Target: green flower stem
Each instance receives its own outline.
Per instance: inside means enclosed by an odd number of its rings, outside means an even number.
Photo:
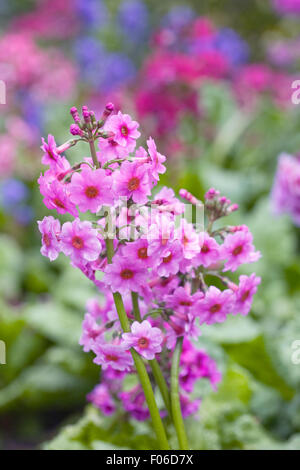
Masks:
[[[153,375],[159,388],[167,410],[171,417],[171,404],[168,387],[160,367],[155,357],[153,360],[148,360],[151,367]],[[132,292],[131,295],[133,307],[134,315],[135,319],[140,322],[142,321],[139,305],[138,296],[137,292]]]
[[[179,337],[177,341],[174,351],[172,360],[171,371],[171,404],[172,414],[173,420],[177,435],[179,443],[180,450],[188,450],[189,447],[185,430],[184,425],[184,421],[182,415],[180,403],[179,388],[179,370],[180,358],[182,349],[183,337]]]
[[[131,292],[131,296],[133,309],[135,320],[139,321],[137,322],[142,322],[142,320],[139,305],[138,298],[138,294],[135,292]]]
[[[146,368],[142,359],[138,353],[131,347],[131,352],[138,376],[145,395],[146,400],[152,420],[153,426],[161,449],[168,450],[170,449],[166,434],[159,412],[155,399],[150,380]],[[122,297],[117,291],[113,296],[121,325],[124,332],[130,332],[130,324],[125,309]],[[113,245],[113,240],[109,238],[106,238],[107,258],[109,263],[111,263],[114,252]]]
[[[149,360],[149,364],[150,364],[153,375],[158,386],[165,404],[165,405],[170,417],[172,417],[171,403],[170,396],[167,384],[162,372],[162,371],[157,360],[153,359],[154,360]]]
[[[89,142],[90,150],[93,161],[94,164],[97,169],[101,167],[100,166],[97,156],[95,147],[94,140],[89,140]]]

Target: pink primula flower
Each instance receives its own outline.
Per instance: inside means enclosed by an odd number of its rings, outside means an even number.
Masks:
[[[159,276],[167,277],[172,274],[177,274],[180,270],[182,259],[183,254],[181,245],[179,241],[175,239],[169,246],[168,250],[164,254],[161,260],[156,269]]]
[[[70,256],[71,260],[76,264],[85,264],[88,262],[94,261],[99,257],[101,250],[101,243],[98,237],[97,230],[93,229],[91,222],[86,221],[82,221],[78,218],[71,222],[67,222],[62,226],[61,237],[61,249],[66,256]]]
[[[68,213],[74,216],[74,217],[78,217],[78,213],[76,207],[70,200],[69,194],[66,185],[63,184],[56,180],[55,180],[49,185],[45,185],[43,183],[40,187],[41,191],[44,196],[43,203],[50,209],[55,209],[59,214],[63,214]]]
[[[72,177],[71,184],[69,185],[70,199],[78,207],[81,212],[91,211],[93,214],[99,211],[102,205],[107,204],[111,204],[113,201],[111,186],[112,188],[112,178],[106,174],[105,170],[101,169],[93,170],[89,168],[85,168],[79,173],[74,173]]]
[[[60,160],[61,158],[57,148],[55,140],[53,136],[54,135],[49,134],[48,137],[48,142],[46,142],[43,137],[42,140],[42,144],[41,148],[44,152],[44,154],[42,158],[42,164],[46,165],[50,165],[50,167],[56,167],[60,165]]]
[[[151,160],[151,174],[153,178],[157,181],[159,180],[159,174],[161,174],[165,173],[166,169],[166,167],[162,164],[166,161],[166,157],[158,152],[156,146],[155,141],[150,137],[147,141],[148,150]]]
[[[128,114],[123,114],[119,111],[117,115],[114,115],[109,118],[105,126],[105,129],[114,132],[113,140],[127,149],[128,153],[133,151],[136,145],[136,139],[140,137],[140,132],[137,130],[139,126],[137,122],[132,120]]]
[[[110,287],[113,292],[127,293],[129,291],[140,292],[142,285],[146,284],[147,275],[147,271],[141,263],[138,263],[134,260],[128,258],[124,258],[117,254],[113,258],[113,263],[106,266],[104,281],[106,285]]]
[[[48,257],[52,261],[56,259],[61,251],[60,246],[59,238],[60,234],[60,221],[51,216],[44,217],[43,221],[38,221],[38,226],[40,231],[42,235],[42,247],[40,251],[42,255]]]
[[[232,291],[227,289],[228,290],[221,291],[214,286],[210,286],[207,291],[204,298],[199,301],[196,305],[195,310],[195,315],[199,317],[200,324],[205,323],[209,325],[215,323],[221,323],[225,321],[228,314],[232,312],[234,304],[234,300]]]
[[[124,196],[128,198],[126,199],[132,198],[133,201],[138,204],[145,204],[148,200],[148,196],[150,196],[151,192],[148,173],[146,165],[140,165],[134,162],[133,163],[125,161],[121,167],[119,172],[115,175],[114,180],[114,190],[115,194],[119,196]]]
[[[261,278],[256,276],[254,272],[251,276],[241,275],[239,279],[240,283],[235,293],[236,299],[234,307],[233,314],[237,314],[238,313],[243,315],[247,315],[250,311],[254,294],[257,292],[257,286],[261,283]]]
[[[200,253],[194,258],[193,263],[195,265],[202,265],[206,268],[217,263],[220,259],[220,248],[219,244],[215,240],[215,239],[211,237],[205,232],[203,235],[203,242]]]
[[[125,371],[129,371],[133,364],[133,360],[131,356],[130,351],[121,344],[97,343],[94,347],[93,351],[96,355],[94,362],[97,364],[102,366],[104,370],[109,366],[116,370]]]
[[[151,360],[155,358],[155,354],[161,352],[162,348],[163,336],[160,328],[152,327],[149,321],[145,320],[141,323],[136,321],[132,324],[130,333],[125,333],[122,335],[124,347],[128,349],[132,347],[143,357],[148,360]]]
[[[247,230],[242,230],[233,234],[229,234],[226,238],[223,244],[220,249],[222,259],[227,259],[224,268],[223,272],[230,270],[234,272],[241,264],[248,263],[252,263],[258,260],[261,256],[260,252],[255,250],[253,243],[253,238],[251,233]]]

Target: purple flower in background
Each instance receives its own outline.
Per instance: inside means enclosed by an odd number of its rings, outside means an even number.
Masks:
[[[183,28],[190,23],[195,16],[195,12],[191,7],[182,5],[178,6],[172,8],[164,17],[162,22],[163,26],[167,27],[175,31],[179,31]]]
[[[105,57],[106,52],[102,43],[98,40],[92,37],[86,36],[81,36],[75,43],[74,48],[74,52],[80,66],[81,70],[82,77],[89,83],[94,86],[98,87],[102,77],[105,72],[103,66],[103,61]]]
[[[107,54],[101,66],[104,73],[101,82],[101,86],[105,92],[110,92],[115,89],[123,86],[129,83],[135,77],[136,73],[136,69],[134,64],[131,60],[126,54],[120,53],[111,53]]]
[[[274,181],[271,197],[273,210],[275,214],[279,214],[288,213],[291,217],[296,226],[300,226],[300,161],[299,156],[295,157],[286,153],[282,153],[279,157],[277,170]]]
[[[30,206],[26,204],[26,200],[28,199],[29,193],[27,186],[21,181],[17,179],[11,178],[2,182],[0,186],[0,203],[2,207],[14,217],[16,221],[22,225],[26,225],[32,221],[34,214],[33,210]]]
[[[0,198],[1,204],[4,208],[9,209],[18,205],[28,198],[28,189],[26,185],[22,181],[15,179],[11,178],[6,180],[1,184],[0,191]]]
[[[19,98],[23,116],[27,124],[31,127],[36,129],[43,133],[44,115],[44,111],[43,106],[41,102],[36,100],[32,95],[24,90],[19,93]]]
[[[22,205],[13,209],[13,210],[12,214],[17,222],[22,225],[26,225],[28,224],[33,220],[34,216],[34,212],[33,210],[30,206],[26,205]]]
[[[273,4],[275,8],[279,13],[286,14],[292,14],[290,15],[297,14],[295,15],[300,14],[300,0],[273,0]]]
[[[126,0],[121,3],[118,13],[118,21],[120,29],[126,40],[133,42],[139,41],[145,39],[147,36],[149,23],[148,20],[148,11],[147,7],[143,1],[139,0]]]
[[[75,7],[83,27],[90,28],[100,29],[107,23],[108,19],[108,13],[107,8],[105,4],[102,0],[76,0],[76,5]]]
[[[229,28],[222,28],[219,32],[216,38],[215,43],[216,48],[226,56],[230,62],[234,65],[241,65],[247,62],[249,54],[249,48],[247,43],[233,30]]]
[[[111,53],[106,51],[102,43],[98,40],[88,36],[83,36],[76,41],[74,49],[75,55],[80,65],[82,78],[101,91],[110,92],[117,88],[127,84],[135,77],[136,73],[135,66],[131,60],[126,54],[115,52]]]

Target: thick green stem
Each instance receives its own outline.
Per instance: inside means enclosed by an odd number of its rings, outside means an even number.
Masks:
[[[188,450],[189,447],[185,430],[184,425],[184,421],[182,415],[180,403],[179,386],[179,370],[180,358],[182,349],[183,337],[179,337],[177,341],[173,355],[171,369],[171,404],[172,414],[173,420],[177,435],[179,443],[180,450]]]
[[[168,387],[160,367],[155,357],[153,360],[148,360],[151,367],[153,375],[159,388],[167,410],[171,417],[171,404]],[[131,293],[134,316],[137,321],[141,322],[142,320],[139,306],[138,295],[135,291]]]
[[[153,375],[158,386],[165,404],[165,405],[170,417],[172,417],[171,404],[171,402],[168,387],[165,379],[161,369],[157,360],[153,359],[154,360],[149,360],[149,364],[150,364]]]
[[[155,399],[151,383],[146,368],[142,359],[136,351],[131,347],[131,352],[138,376],[145,395],[146,400],[152,420],[153,426],[161,449],[169,450],[170,449],[165,431],[159,412]],[[125,309],[122,297],[117,291],[113,295],[121,326],[124,332],[130,332],[130,324]],[[113,240],[109,238],[106,238],[107,258],[109,263],[111,263],[114,251],[113,246]]]
[[[139,322],[142,322],[142,320],[139,305],[138,299],[138,295],[136,292],[132,292],[131,294],[133,310],[135,319]]]
[[[89,142],[90,150],[93,161],[94,164],[96,168],[100,168],[100,165],[97,156],[95,147],[94,140],[89,140]]]

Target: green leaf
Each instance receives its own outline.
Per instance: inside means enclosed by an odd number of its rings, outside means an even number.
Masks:
[[[56,437],[52,441],[45,444],[43,448],[47,450],[70,449],[135,449],[156,449],[157,445],[156,441],[150,437],[152,431],[148,426],[146,434],[139,432],[139,422],[133,426],[122,418],[122,416],[111,417],[103,417],[93,406],[88,406],[84,415],[77,423],[64,427]]]
[[[83,317],[80,317],[77,312],[73,312],[60,304],[48,301],[48,302],[28,306],[25,310],[24,317],[29,325],[40,334],[53,341],[63,345],[79,348],[78,344],[81,334],[81,325]]]

